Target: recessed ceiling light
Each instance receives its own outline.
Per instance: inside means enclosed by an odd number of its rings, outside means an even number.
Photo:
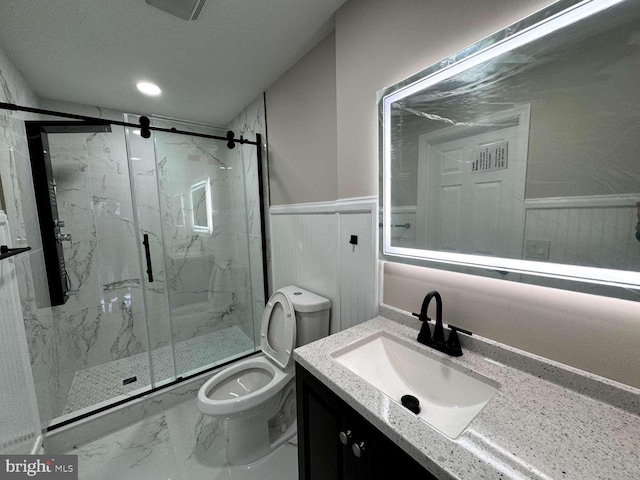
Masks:
[[[153,96],[157,96],[161,94],[161,89],[155,84],[148,82],[137,82],[136,85],[137,89],[142,93],[146,95]]]

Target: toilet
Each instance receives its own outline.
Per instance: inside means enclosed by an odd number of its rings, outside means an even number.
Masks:
[[[330,300],[294,286],[289,286],[280,289],[271,296],[263,313],[260,333],[261,353],[231,365],[216,374],[201,387],[198,393],[198,408],[204,414],[226,420],[228,441],[226,456],[230,465],[244,465],[257,461],[296,435],[296,406],[293,349],[329,335]]]

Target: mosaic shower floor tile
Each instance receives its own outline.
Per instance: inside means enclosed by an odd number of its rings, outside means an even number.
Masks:
[[[107,401],[117,396],[135,393],[139,390],[146,388],[151,384],[151,377],[148,351],[136,355],[79,371],[75,373],[63,413],[65,415],[96,404]],[[175,371],[180,375],[187,375],[203,368],[221,364],[254,351],[254,343],[239,327],[234,326],[184,341],[175,344]],[[151,351],[155,382],[174,379],[173,356],[170,345]],[[137,379],[124,386],[123,381],[133,377]]]

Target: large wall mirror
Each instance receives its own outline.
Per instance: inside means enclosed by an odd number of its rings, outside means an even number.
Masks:
[[[640,300],[640,2],[636,0],[561,1],[379,93],[382,218],[381,246],[382,258],[635,300]]]

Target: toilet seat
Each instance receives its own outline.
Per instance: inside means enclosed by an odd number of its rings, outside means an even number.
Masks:
[[[260,338],[262,354],[234,363],[211,377],[200,389],[198,395],[198,407],[205,414],[230,416],[239,415],[269,400],[294,377],[293,368],[287,368],[291,362],[296,340],[296,324],[295,311],[289,298],[278,290],[269,300],[263,313]],[[231,394],[227,396],[215,394],[215,398],[211,398],[210,394],[225,385],[234,383],[243,390],[243,395]],[[271,377],[267,383],[252,384],[249,373],[255,369],[263,371]]]
[[[271,297],[266,306],[262,317],[260,339],[262,352],[279,366],[284,369],[288,367],[292,358],[292,353],[296,343],[296,322],[295,311],[290,299],[282,291],[277,291]]]

